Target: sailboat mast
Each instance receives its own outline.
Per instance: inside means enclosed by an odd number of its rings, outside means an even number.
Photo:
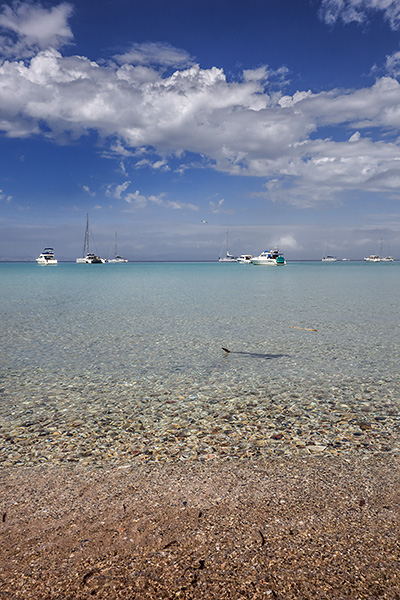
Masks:
[[[88,253],[89,255],[89,227],[88,214],[87,214],[85,234],[84,243],[83,256],[86,256]]]
[[[115,232],[115,254],[114,256],[116,259],[117,255],[117,232]]]

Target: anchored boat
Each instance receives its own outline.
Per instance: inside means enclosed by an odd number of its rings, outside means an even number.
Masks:
[[[322,262],[337,262],[337,257],[331,255],[327,255],[327,256],[322,257]]]
[[[89,224],[88,213],[86,216],[86,227],[85,232],[83,252],[83,256],[76,259],[76,263],[81,264],[103,264],[106,262],[105,259],[98,256],[93,253],[90,253],[89,246]]]
[[[235,262],[236,264],[236,257],[229,252],[229,235],[227,230],[226,239],[226,255],[222,255],[222,249],[219,258],[219,262],[227,262],[231,263]]]
[[[43,251],[36,260],[37,264],[40,265],[57,265],[58,263],[57,258],[56,260],[54,256],[54,252],[53,248],[45,248]]]
[[[128,261],[129,260],[117,254],[117,232],[115,232],[115,253],[114,258],[108,260],[109,263],[127,263]]]
[[[368,262],[380,262],[381,258],[377,255],[371,255],[368,257],[364,257],[364,260]]]
[[[272,250],[268,251],[267,250],[263,252],[258,256],[251,258],[252,264],[257,265],[270,265],[274,266],[285,265],[286,261],[282,253],[281,254],[277,248]]]
[[[251,264],[252,255],[248,254],[242,254],[235,260],[239,263],[244,264]]]

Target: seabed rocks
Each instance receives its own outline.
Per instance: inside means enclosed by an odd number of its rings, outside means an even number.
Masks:
[[[120,466],[131,461],[150,462],[255,459],[269,456],[352,455],[385,453],[400,454],[397,382],[392,379],[360,382],[342,381],[324,390],[321,384],[304,381],[286,388],[279,379],[257,387],[236,385],[233,381],[198,385],[183,381],[162,382],[155,379],[144,382],[87,376],[72,377],[69,382],[32,379],[28,381],[10,377],[1,385],[5,402],[0,411],[0,464],[6,467],[77,463],[83,466],[100,467],[110,464]]]

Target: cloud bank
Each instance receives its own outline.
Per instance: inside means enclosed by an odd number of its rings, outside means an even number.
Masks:
[[[267,65],[244,71],[238,80],[229,80],[221,68],[202,69],[186,52],[161,43],[133,45],[123,54],[118,54],[113,60],[97,62],[83,56],[64,56],[60,48],[73,40],[68,23],[74,9],[66,2],[47,10],[43,6],[16,2],[10,7],[5,7],[0,15],[3,57],[0,67],[0,130],[4,135],[15,138],[38,136],[64,143],[95,132],[109,155],[130,162],[130,168],[170,169],[170,162],[181,160],[182,164],[177,170],[183,173],[185,158],[188,154],[197,156],[197,164],[233,175],[255,176],[265,179],[264,195],[272,200],[290,202],[299,206],[336,200],[344,190],[360,190],[385,194],[396,194],[400,181],[399,133],[400,129],[400,85],[397,80],[399,59],[397,53],[387,60],[387,75],[364,89],[332,90],[314,93],[310,90],[298,90],[290,95],[284,94],[287,72],[284,68],[274,72]],[[370,10],[382,10],[392,26],[396,27],[399,2],[379,0],[323,0],[322,5],[326,21],[364,19]],[[117,193],[134,207],[150,201],[138,193],[129,195],[121,188]]]

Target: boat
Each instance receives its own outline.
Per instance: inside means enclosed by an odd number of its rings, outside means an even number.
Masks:
[[[251,264],[252,255],[248,254],[242,254],[235,260],[239,263],[244,264]]]
[[[394,259],[390,254],[384,257],[383,256],[382,249],[383,241],[381,237],[380,251],[380,255],[371,255],[368,257],[364,257],[364,260],[370,262],[392,262],[395,260]],[[390,251],[390,245],[389,247],[389,253]]]
[[[329,254],[329,244],[327,240],[326,248],[326,252],[325,256],[322,256],[322,262],[337,262],[337,257]]]
[[[269,251],[265,250],[258,256],[251,258],[251,263],[255,265],[285,265],[286,261],[282,253],[281,254],[277,248]]]
[[[225,256],[220,256],[219,258],[219,262],[237,262],[236,259],[236,257],[228,252],[227,252]]]
[[[222,249],[218,260],[220,262],[236,263],[236,257],[233,255],[229,253],[228,231],[227,230],[226,241],[226,255],[222,255]]]
[[[115,232],[115,251],[114,258],[108,260],[108,263],[127,263],[128,261],[129,260],[117,254],[117,232]]]
[[[81,264],[104,264],[106,261],[102,258],[98,256],[93,253],[87,253],[85,257],[80,257],[76,259],[76,263]]]
[[[86,216],[86,224],[84,242],[83,252],[83,256],[76,259],[76,263],[81,264],[105,264],[106,260],[90,252],[89,247],[89,224],[88,213]]]
[[[371,255],[368,257],[364,257],[364,260],[368,262],[380,262],[381,260],[381,258],[377,255]]]
[[[383,257],[382,254],[382,238],[381,240],[381,261],[384,262],[393,262],[394,260],[393,256],[390,255],[390,246],[389,244],[388,251],[389,249],[389,253],[387,256]]]
[[[327,255],[327,256],[322,257],[322,262],[337,262],[337,257],[331,255]]]
[[[36,260],[37,264],[40,265],[57,265],[58,263],[57,258],[56,260],[54,256],[54,252],[53,248],[45,248],[43,251]]]

